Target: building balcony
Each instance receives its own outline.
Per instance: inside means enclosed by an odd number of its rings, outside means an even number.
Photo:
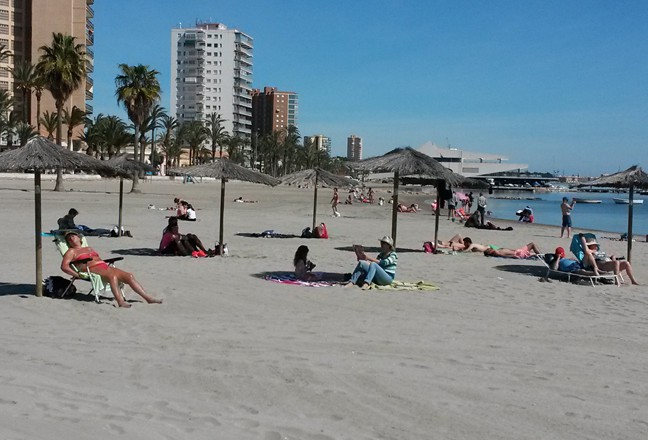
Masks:
[[[90,104],[86,102],[85,104],[86,112],[91,114],[92,112],[93,114],[93,106]],[[88,94],[86,91],[86,100],[92,100],[93,98],[92,93]],[[89,94],[89,98],[88,96]]]
[[[86,17],[89,19],[94,18],[94,12],[93,8],[89,5],[87,5],[86,10]]]

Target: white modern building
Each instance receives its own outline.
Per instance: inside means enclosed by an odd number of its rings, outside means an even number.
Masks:
[[[310,142],[317,150],[326,151],[330,157],[331,151],[331,140],[329,137],[319,134],[318,135],[304,136],[304,144]]]
[[[198,22],[194,28],[174,28],[171,32],[171,99],[170,108],[180,122],[195,120],[207,120],[210,114],[218,112],[224,120],[224,127],[230,135],[251,138],[252,118],[252,101],[251,97],[253,72],[253,39],[248,35],[236,29],[228,29],[224,24]]]
[[[357,161],[362,160],[362,138],[361,138],[353,134],[347,138],[347,159],[350,161]]]
[[[418,148],[417,150],[435,159],[454,172],[467,177],[486,176],[501,172],[523,170],[528,170],[528,164],[516,163],[510,163],[506,161],[509,159],[502,155],[467,151],[455,148],[441,147],[429,141]]]

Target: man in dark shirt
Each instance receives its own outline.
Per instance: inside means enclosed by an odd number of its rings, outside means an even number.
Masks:
[[[72,207],[67,214],[63,217],[57,220],[59,230],[78,229],[73,219],[78,215],[78,211]]]

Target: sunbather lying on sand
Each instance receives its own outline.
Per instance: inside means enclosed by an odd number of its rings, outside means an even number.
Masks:
[[[466,221],[464,225],[466,227],[472,227],[480,229],[503,230],[510,231],[514,229],[512,227],[502,228],[496,225],[489,221],[487,221],[483,226],[480,222],[479,215],[479,211],[475,211]]]
[[[485,256],[492,256],[501,257],[518,258],[522,259],[529,258],[532,254],[532,252],[537,255],[541,253],[537,246],[532,242],[531,242],[524,246],[518,249],[500,248],[491,246],[483,252]]]
[[[450,249],[457,252],[484,252],[492,246],[475,243],[468,237],[463,237],[459,234],[457,234],[446,242],[439,240],[437,244],[439,248],[443,248]]]

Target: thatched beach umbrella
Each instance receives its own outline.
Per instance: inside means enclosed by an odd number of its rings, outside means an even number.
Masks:
[[[41,188],[41,173],[49,169],[59,168],[95,172],[105,175],[114,175],[118,172],[105,163],[90,156],[68,150],[43,137],[39,136],[32,139],[23,147],[5,152],[0,155],[0,171],[34,171],[35,211],[35,239],[36,273],[36,296],[42,296],[42,263]]]
[[[225,189],[226,179],[238,180],[267,185],[272,186],[278,185],[280,181],[271,176],[245,168],[232,162],[228,159],[221,159],[212,163],[181,168],[170,169],[169,173],[184,174],[197,177],[204,177],[221,178],[221,184],[220,222],[219,231],[219,254],[223,256],[223,244]]]
[[[128,154],[121,154],[123,155],[116,156],[105,162],[105,163],[125,174],[120,175],[120,183],[118,225],[118,236],[122,236],[122,219],[123,197],[123,183],[124,177],[122,175],[133,176],[142,172],[151,172],[155,169],[151,165],[133,160],[128,158]]]
[[[343,176],[339,176],[318,167],[317,168],[298,171],[284,176],[280,179],[282,183],[289,184],[307,184],[314,186],[313,219],[312,229],[315,230],[316,224],[317,204],[318,184],[324,184],[333,187],[352,187],[357,185],[357,181],[347,178]]]
[[[635,165],[626,170],[602,177],[579,185],[580,187],[587,186],[625,188],[629,189],[628,219],[627,240],[627,260],[631,261],[632,240],[633,218],[633,204],[634,188],[648,188],[648,175],[639,166]]]
[[[440,188],[442,184],[456,185],[460,182],[460,177],[431,157],[409,147],[404,148],[397,148],[381,156],[370,158],[357,162],[349,163],[350,167],[371,172],[394,172],[392,227],[392,238],[396,244],[397,223],[399,178],[402,176],[414,175],[427,176],[437,181],[437,200],[439,200]],[[435,244],[438,238],[439,214],[439,202],[437,205],[435,227]]]

